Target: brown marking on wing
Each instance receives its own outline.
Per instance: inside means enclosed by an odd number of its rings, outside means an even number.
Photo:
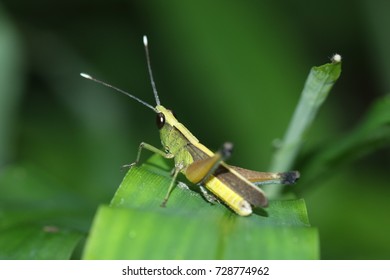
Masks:
[[[251,204],[256,207],[265,207],[268,205],[268,201],[263,191],[251,183],[237,175],[231,172],[225,166],[220,166],[213,175],[216,177],[240,195]]]

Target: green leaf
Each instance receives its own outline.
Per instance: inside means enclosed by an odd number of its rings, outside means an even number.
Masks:
[[[271,201],[269,208],[265,209],[255,209],[254,214],[249,217],[240,217],[221,204],[212,205],[204,200],[200,194],[187,188],[184,183],[179,182],[173,191],[166,209],[160,206],[171,179],[164,163],[159,156],[153,156],[149,162],[141,167],[134,167],[128,172],[113,199],[110,206],[105,205],[100,206],[94,220],[84,253],[84,259],[317,259],[319,255],[318,234],[316,228],[311,228],[308,219],[304,200]],[[192,185],[188,188],[197,188]]]
[[[277,172],[290,170],[291,169],[296,158],[305,139],[305,136],[311,125],[319,109],[326,99],[331,89],[341,74],[341,61],[333,61],[335,62],[324,64],[324,65],[312,68],[306,81],[299,101],[285,135],[281,143],[279,143],[278,148],[274,154],[271,165],[270,170]],[[283,186],[279,185],[274,186],[267,186],[265,189],[269,197],[274,198],[279,196],[282,190]]]

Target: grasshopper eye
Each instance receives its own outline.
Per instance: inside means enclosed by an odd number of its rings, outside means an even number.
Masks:
[[[165,122],[165,118],[164,114],[160,112],[160,113],[157,114],[156,119],[156,124],[158,128],[159,129],[160,129],[164,126]]]

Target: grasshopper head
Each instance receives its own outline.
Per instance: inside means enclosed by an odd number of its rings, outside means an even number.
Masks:
[[[157,105],[155,108],[157,113],[156,118],[156,124],[159,130],[161,143],[166,151],[171,151],[173,147],[170,138],[173,136],[171,132],[173,128],[177,128],[180,123],[179,123],[171,110],[167,109],[161,105]]]
[[[191,133],[184,125],[179,122],[174,114],[171,110],[167,109],[161,105],[157,105],[154,110],[157,112],[156,121],[157,126],[160,132],[161,141],[165,149],[172,152],[174,149],[184,145],[189,142],[191,143],[195,143],[199,142],[197,138],[193,135]]]
[[[171,110],[167,109],[161,105],[157,105],[156,108],[157,113],[156,120],[156,124],[159,130],[160,130],[167,124],[171,126],[175,127],[178,122],[176,118]]]

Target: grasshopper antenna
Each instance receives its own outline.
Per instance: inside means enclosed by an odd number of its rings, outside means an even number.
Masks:
[[[151,82],[152,87],[156,102],[157,106],[158,106],[161,104],[159,98],[155,84],[152,72],[150,59],[148,47],[148,40],[146,35],[143,36],[143,41],[145,49],[146,56],[148,69]]]
[[[114,86],[103,81],[97,79],[93,77],[88,74],[84,73],[80,73],[80,77],[81,76],[84,78],[91,80],[95,82],[103,85],[116,91],[126,95],[131,98],[150,108],[154,111],[158,113],[158,112],[153,106],[138,98],[125,91],[118,88]]]

